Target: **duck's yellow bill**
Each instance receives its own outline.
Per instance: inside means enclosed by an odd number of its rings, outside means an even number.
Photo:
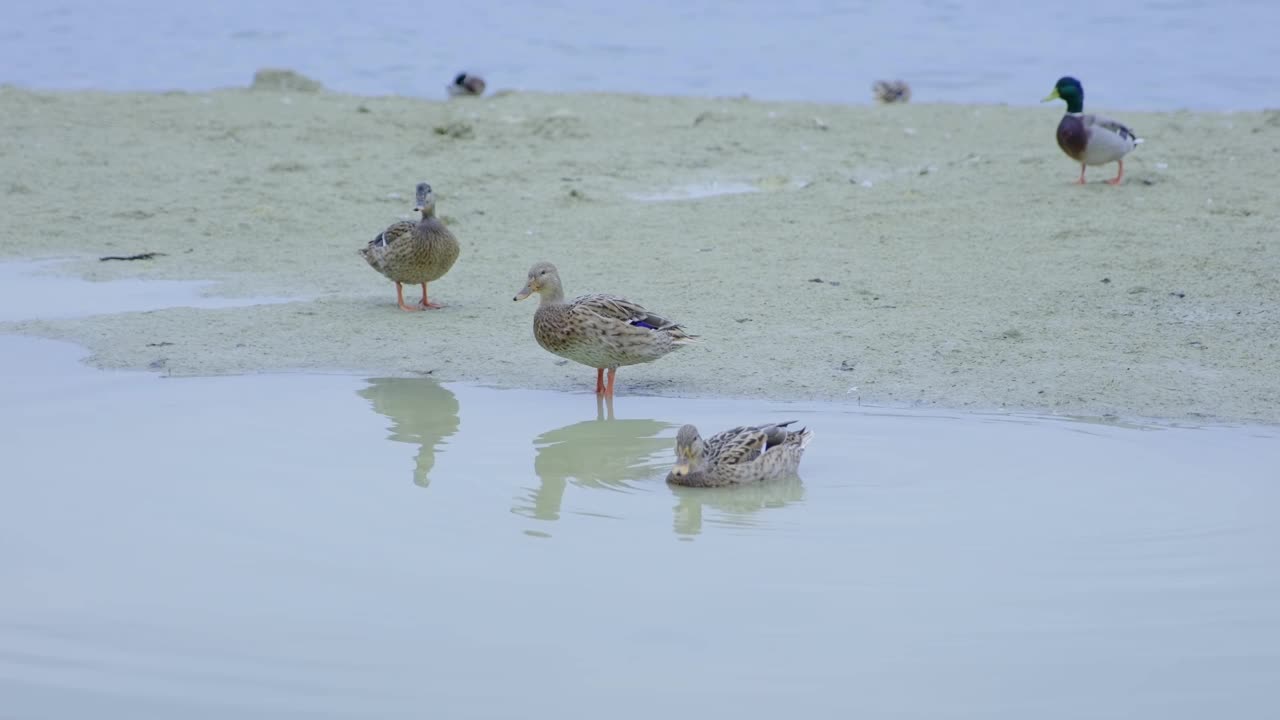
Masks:
[[[677,463],[670,472],[675,477],[683,477],[688,475],[690,471],[690,466],[686,463]]]
[[[525,299],[529,297],[534,291],[530,285],[527,285],[522,289],[514,296],[513,301],[520,301]]]
[[[1047,102],[1051,100],[1058,99],[1061,97],[1057,88],[1055,88],[1047,97],[1043,98],[1041,102]]]

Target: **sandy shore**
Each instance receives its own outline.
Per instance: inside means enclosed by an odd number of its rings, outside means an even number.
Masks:
[[[1122,114],[1148,141],[1132,155],[1123,187],[1102,185],[1115,166],[1092,170],[1088,187],[1072,186],[1077,168],[1057,150],[1052,134],[1063,107],[928,106],[846,107],[604,95],[511,95],[446,102],[301,92],[230,90],[204,94],[47,94],[0,88],[0,209],[5,220],[0,257],[76,257],[65,269],[92,278],[220,279],[219,294],[300,297],[289,304],[215,310],[184,309],[11,324],[0,329],[81,341],[104,367],[147,367],[162,352],[170,373],[201,374],[313,368],[408,374],[510,386],[591,390],[595,373],[544,353],[531,338],[532,303],[512,303],[530,264],[543,258],[558,263],[568,293],[615,292],[684,322],[705,344],[619,373],[619,392],[819,399],[1107,415],[1280,422],[1280,251],[1275,166],[1280,157],[1280,112]],[[406,315],[394,307],[394,289],[354,253],[392,220],[409,217],[415,181],[436,187],[440,212],[464,244],[460,261],[431,291],[446,310]],[[151,261],[99,263],[97,255],[164,252]],[[687,198],[709,189],[732,194]]]

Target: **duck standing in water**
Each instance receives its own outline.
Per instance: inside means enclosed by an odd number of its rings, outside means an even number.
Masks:
[[[419,222],[399,221],[391,225],[358,251],[370,266],[395,283],[399,308],[406,311],[438,309],[444,306],[429,301],[427,284],[438,279],[447,273],[459,256],[460,246],[455,236],[435,215],[435,197],[430,184],[423,182],[416,186],[416,211],[422,212]],[[418,307],[404,304],[403,283],[422,285],[422,298]]]
[[[771,480],[796,475],[804,450],[812,436],[812,432],[804,428],[797,430],[786,429],[795,420],[775,424],[737,427],[715,434],[704,442],[695,426],[687,424],[679,429],[676,440],[676,464],[667,476],[667,483],[692,487],[723,487]]]
[[[697,336],[687,334],[679,324],[650,312],[638,304],[614,295],[593,293],[566,302],[556,267],[548,262],[539,262],[530,269],[526,284],[513,299],[520,302],[535,293],[540,295],[540,303],[533,320],[534,337],[540,346],[551,353],[597,369],[596,394],[613,397],[617,367],[654,361],[684,345],[695,343]],[[606,368],[608,372],[607,386],[604,377]]]
[[[1085,184],[1085,170],[1087,165],[1103,165],[1112,162],[1119,162],[1119,171],[1116,177],[1105,182],[1114,185],[1119,184],[1123,177],[1123,157],[1143,142],[1130,128],[1116,121],[1100,116],[1083,113],[1084,92],[1081,83],[1073,77],[1063,77],[1058,80],[1054,89],[1042,102],[1061,99],[1067,103],[1067,111],[1058,125],[1056,134],[1058,145],[1067,155],[1081,164],[1081,174],[1077,184]]]

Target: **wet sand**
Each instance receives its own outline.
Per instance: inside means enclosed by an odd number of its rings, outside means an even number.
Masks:
[[[1103,185],[1115,166],[1091,169],[1089,186],[1072,186],[1077,171],[1052,139],[1062,107],[936,106],[848,107],[611,95],[523,94],[447,102],[303,92],[231,90],[199,94],[34,93],[5,87],[0,90],[0,212],[6,220],[0,248],[2,258],[72,258],[54,271],[95,279],[219,280],[208,292],[237,297],[294,297],[296,302],[246,307],[176,308],[75,318],[45,318],[0,324],[3,330],[81,342],[99,367],[146,368],[161,358],[172,375],[195,375],[295,369],[343,369],[540,389],[591,389],[595,373],[542,352],[530,335],[532,303],[511,303],[529,265],[543,259],[558,263],[569,294],[614,291],[682,322],[705,341],[652,364],[620,370],[618,393],[832,400],[881,404],[1045,411],[1066,415],[1280,421],[1280,250],[1275,241],[1274,162],[1280,152],[1280,113],[1116,113],[1147,140],[1130,158],[1123,187]],[[390,222],[409,217],[414,182],[435,186],[441,214],[464,244],[460,261],[431,291],[443,311],[405,314],[394,307],[394,289],[354,252]],[[148,262],[98,262],[97,256],[163,252]],[[39,286],[17,300],[39,318]]]

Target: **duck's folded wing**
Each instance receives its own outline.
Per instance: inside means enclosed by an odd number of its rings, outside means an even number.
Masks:
[[[621,297],[607,294],[596,294],[579,297],[573,302],[573,312],[578,313],[589,313],[635,326],[655,330],[664,330],[679,329],[679,325],[668,319],[650,312],[638,304]]]
[[[1093,125],[1113,133],[1119,136],[1124,140],[1137,142],[1139,140],[1133,130],[1127,126],[1117,121],[1102,116],[1092,115]]]
[[[416,224],[409,221],[399,221],[391,225],[381,233],[371,240],[368,247],[372,251],[384,251],[394,243],[402,238],[412,235]]]
[[[718,433],[707,441],[707,452],[709,460],[722,465],[735,465],[751,462],[760,456],[768,440],[768,434],[763,428],[742,426]]]
[[[793,420],[759,427],[765,433],[767,440],[767,449],[779,445],[783,444],[799,433],[787,429],[787,426],[791,425],[797,421]]]

